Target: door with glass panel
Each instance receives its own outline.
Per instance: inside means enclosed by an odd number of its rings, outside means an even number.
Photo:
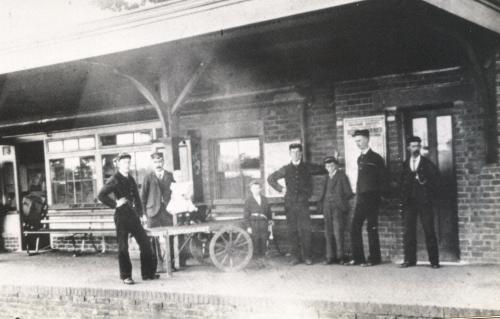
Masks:
[[[438,238],[440,254],[440,259],[444,261],[455,261],[459,259],[458,225],[457,216],[457,202],[456,177],[454,163],[454,150],[453,146],[454,126],[451,109],[445,109],[441,108],[422,111],[407,112],[405,136],[416,135],[422,139],[422,154],[431,160],[438,167],[440,174],[440,184],[437,199],[434,204],[435,216],[435,225]],[[427,260],[427,255],[423,230],[419,220],[418,225],[418,260]]]

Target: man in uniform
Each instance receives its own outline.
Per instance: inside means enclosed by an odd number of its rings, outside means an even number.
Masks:
[[[360,265],[364,267],[376,265],[381,262],[381,256],[378,229],[378,219],[381,196],[387,192],[388,188],[386,169],[383,158],[369,147],[370,130],[356,130],[353,135],[355,142],[361,153],[357,160],[358,168],[358,177],[356,186],[357,200],[351,227],[352,260],[347,265]],[[367,229],[369,245],[369,256],[366,260],[363,249],[362,232],[362,227],[366,219],[367,223]]]
[[[131,156],[126,153],[120,153],[116,158],[118,170],[108,181],[99,192],[98,199],[107,206],[115,209],[114,219],[116,228],[119,253],[118,257],[119,263],[120,277],[125,284],[133,284],[132,273],[132,266],[128,250],[128,238],[131,233],[140,247],[141,272],[143,280],[157,279],[160,276],[155,273],[156,265],[153,259],[153,254],[147,234],[141,224],[142,210],[142,206],[136,183],[133,177],[129,175]],[[114,199],[108,195],[113,194]]]
[[[302,160],[303,150],[302,145],[297,143],[289,144],[289,154],[292,162],[282,167],[268,176],[267,180],[270,186],[280,193],[284,194],[284,200],[289,240],[291,247],[292,260],[290,262],[291,265],[296,265],[303,259],[307,265],[312,265],[311,236],[311,222],[309,210],[309,198],[312,194],[312,174],[326,174],[325,170],[323,166],[307,163]],[[280,185],[277,181],[281,179],[285,179],[285,186]],[[299,242],[302,248],[302,254],[300,253]]]
[[[403,169],[401,177],[401,206],[404,217],[404,261],[399,267],[404,268],[410,267],[416,265],[416,247],[417,243],[416,234],[416,229],[417,215],[419,215],[423,228],[425,234],[425,238],[429,261],[433,269],[439,268],[439,255],[437,241],[434,226],[434,214],[432,204],[432,200],[438,192],[437,188],[439,175],[437,167],[428,159],[420,154],[421,144],[421,139],[416,136],[412,136],[407,140],[408,149],[411,155],[403,164]]]

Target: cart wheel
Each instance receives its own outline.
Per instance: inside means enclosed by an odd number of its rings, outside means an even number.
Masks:
[[[227,226],[215,233],[210,243],[210,256],[214,265],[221,270],[226,271],[235,271],[244,268],[249,262],[253,254],[253,245],[249,234],[244,230],[235,226]]]
[[[200,233],[192,236],[189,243],[189,250],[192,257],[196,259],[200,264],[205,264],[209,262],[207,259],[209,256],[209,242],[210,238],[206,237],[209,235]]]

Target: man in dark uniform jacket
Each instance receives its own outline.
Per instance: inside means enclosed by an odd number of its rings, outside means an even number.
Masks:
[[[349,211],[349,200],[354,196],[348,178],[343,170],[339,169],[339,162],[334,156],[329,156],[324,159],[325,167],[328,173],[323,186],[319,201],[319,211],[323,212],[325,227],[326,254],[324,264],[331,264],[337,262],[342,264],[346,262],[344,248],[344,234],[346,217]]]
[[[309,199],[312,194],[312,175],[317,174],[327,174],[323,166],[307,163],[302,160],[302,145],[297,143],[289,144],[289,151],[291,159],[291,163],[282,167],[268,176],[267,180],[270,186],[280,193],[284,194],[284,200],[288,232],[289,239],[291,247],[292,260],[290,262],[291,265],[299,264],[302,256],[307,265],[312,265],[311,236],[311,222],[309,210]],[[277,181],[283,178],[285,181],[285,187],[281,186]],[[302,255],[299,249],[299,240],[302,247]]]
[[[378,222],[379,208],[382,194],[386,193],[388,189],[387,176],[385,164],[383,158],[369,147],[369,130],[355,130],[353,137],[361,153],[357,160],[358,168],[358,177],[356,186],[357,200],[351,227],[352,260],[347,265],[360,265],[364,267],[376,265],[381,262],[380,244],[378,230]],[[367,229],[369,245],[369,256],[366,261],[363,249],[362,232],[362,227],[365,220],[367,221]]]
[[[408,149],[411,155],[403,164],[403,168],[401,176],[401,201],[402,211],[404,215],[404,261],[399,267],[405,268],[415,266],[417,261],[416,250],[417,243],[416,230],[417,215],[419,215],[424,231],[427,250],[430,263],[432,268],[439,268],[439,257],[438,246],[434,226],[434,214],[432,204],[432,200],[438,192],[438,186],[439,172],[437,168],[430,160],[425,157],[420,155],[421,143],[421,139],[416,136],[412,136],[407,140]]]
[[[125,153],[120,153],[116,159],[118,170],[107,182],[100,191],[97,198],[103,203],[111,208],[115,209],[114,219],[116,228],[119,253],[118,257],[119,261],[120,277],[125,284],[133,284],[132,273],[132,266],[128,250],[128,242],[129,234],[132,234],[139,246],[140,250],[141,270],[142,278],[146,280],[159,278],[159,275],[155,274],[156,265],[153,259],[153,254],[149,240],[147,235],[141,224],[142,206],[136,183],[133,177],[129,175],[131,155]],[[114,194],[114,200],[108,195]]]

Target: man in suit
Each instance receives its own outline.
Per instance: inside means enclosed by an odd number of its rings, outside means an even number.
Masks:
[[[132,266],[128,250],[128,245],[129,233],[133,236],[138,244],[140,249],[141,271],[143,280],[158,279],[159,275],[155,274],[156,265],[153,259],[153,254],[147,234],[141,224],[140,218],[143,214],[141,201],[138,191],[136,183],[133,177],[129,175],[131,155],[125,153],[120,153],[116,158],[116,162],[119,170],[110,178],[99,192],[98,199],[107,206],[115,209],[114,219],[116,228],[119,253],[118,257],[119,261],[120,277],[125,284],[133,284],[132,273]],[[114,199],[108,195],[114,194]]]
[[[147,224],[148,228],[166,226],[172,226],[173,223],[171,215],[167,213],[166,209],[171,197],[171,185],[174,180],[172,173],[164,169],[163,154],[156,152],[151,155],[153,170],[147,174],[144,178],[141,195],[142,201],[147,218]]]
[[[357,200],[351,227],[352,260],[347,265],[360,265],[363,267],[373,266],[379,264],[381,260],[380,244],[378,230],[378,219],[381,196],[387,192],[388,188],[387,175],[384,160],[380,155],[369,148],[369,141],[370,135],[369,130],[356,130],[353,135],[355,142],[361,153],[357,160],[358,168],[358,177],[356,186]],[[366,260],[363,249],[362,232],[362,227],[366,219],[367,223],[367,229],[369,245],[369,256]]]
[[[401,206],[404,217],[404,261],[399,267],[404,268],[415,266],[417,261],[416,250],[417,243],[416,230],[417,216],[419,216],[423,227],[428,255],[429,260],[432,268],[435,269],[439,268],[439,257],[438,246],[434,226],[434,214],[432,204],[433,199],[438,192],[438,186],[439,172],[436,166],[428,159],[420,154],[421,146],[421,139],[416,136],[412,136],[407,140],[408,149],[411,155],[403,164],[403,168],[401,176]]]
[[[268,176],[267,180],[270,186],[280,193],[284,194],[284,200],[289,240],[291,247],[292,258],[289,263],[295,265],[304,260],[306,265],[312,265],[311,234],[311,222],[309,208],[309,199],[312,194],[312,175],[317,174],[326,174],[325,170],[323,166],[313,164],[304,162],[302,158],[303,152],[302,144],[294,143],[289,145],[289,154],[292,162],[282,167]],[[285,186],[280,185],[277,181],[281,179],[285,179]],[[303,252],[301,253],[299,247],[299,241]]]
[[[324,264],[330,264],[338,262],[342,264],[346,262],[344,252],[344,240],[345,218],[349,211],[349,200],[354,196],[348,179],[344,171],[340,169],[338,160],[332,156],[324,158],[325,167],[328,172],[328,175],[324,182],[319,202],[320,203],[319,210],[324,214],[326,247],[326,254]]]

